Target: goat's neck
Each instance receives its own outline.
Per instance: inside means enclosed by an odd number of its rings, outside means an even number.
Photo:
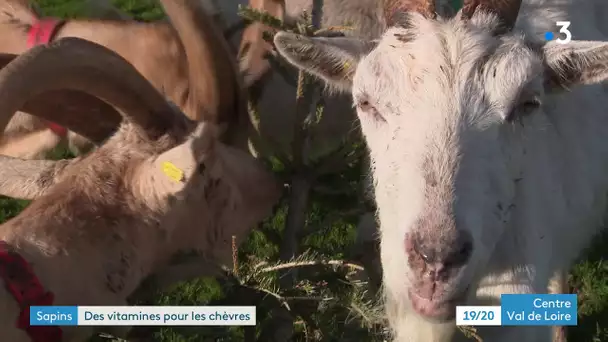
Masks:
[[[75,37],[85,39],[104,46],[112,50],[127,60],[154,86],[181,108],[185,107],[189,86],[188,72],[185,55],[181,43],[168,23],[163,21],[151,23],[140,23],[133,21],[83,20],[69,20],[60,28],[54,38],[56,40],[66,37]]]
[[[24,52],[28,49],[27,42],[29,25],[18,22],[4,22],[0,24],[0,30],[5,33],[0,35],[0,48],[2,53],[12,54],[16,55],[20,54]]]
[[[217,37],[218,31],[208,23],[201,23],[206,29],[199,31],[203,36],[198,40],[202,54],[197,57],[204,62],[203,70],[195,70],[200,76],[196,80],[204,91],[198,99],[190,88],[189,70],[185,53],[182,43],[174,30],[166,20],[152,23],[140,23],[133,21],[69,20],[56,34],[55,39],[66,37],[77,37],[97,43],[111,49],[127,60],[160,91],[162,92],[191,118],[198,121],[203,112],[213,117],[235,112],[235,69],[226,46],[222,45],[221,37]],[[199,108],[204,106],[204,112]]]
[[[130,57],[129,60],[134,59],[132,55],[133,51],[137,51],[141,55],[145,55],[141,49],[142,47],[149,48],[157,48],[162,46],[158,43],[170,43],[165,40],[172,37],[161,37],[163,32],[158,32],[159,28],[168,24],[164,23],[141,23],[133,21],[122,21],[96,20],[68,20],[57,32],[53,39],[56,40],[67,37],[75,37],[88,40],[104,46],[114,51],[124,57]],[[156,54],[164,52],[162,51],[152,51]],[[166,53],[174,52],[168,49]]]
[[[94,305],[119,305],[126,304],[126,300],[141,284],[143,280],[162,268],[172,253],[171,247],[167,246],[166,235],[160,233],[148,224],[140,222],[128,217],[118,218],[115,229],[100,221],[64,220],[53,214],[54,208],[47,208],[46,214],[53,216],[49,219],[38,219],[41,223],[37,224],[28,219],[22,220],[23,216],[11,220],[1,226],[1,239],[7,241],[23,257],[32,265],[34,272],[45,288],[55,294],[55,305],[72,305],[76,303]]]
[[[75,190],[92,186],[84,178],[71,178],[55,185],[53,191],[31,203],[21,214],[0,226],[0,239],[7,242],[30,263],[45,288],[55,293],[56,305],[71,305],[75,303],[95,305],[116,305],[125,304],[126,298],[134,292],[145,278],[165,266],[175,251],[169,235],[159,223],[163,214],[158,211],[162,208],[138,201],[127,195],[131,191],[116,184],[131,184],[130,180],[121,182],[114,174],[129,178],[133,171],[120,165],[120,159],[113,164],[104,158],[97,156],[115,170],[108,171],[108,184],[115,184],[111,187],[100,186],[98,195]],[[91,168],[78,169],[79,174],[87,173]]]

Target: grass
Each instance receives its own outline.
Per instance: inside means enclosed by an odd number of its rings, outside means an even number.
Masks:
[[[608,263],[605,258],[608,254],[608,234],[605,234],[589,251],[586,255],[585,259],[577,264],[572,271],[570,277],[569,282],[571,286],[578,295],[578,302],[579,321],[578,326],[569,332],[570,341],[579,342],[599,342],[608,341]]]
[[[574,267],[569,281],[579,296],[579,326],[569,329],[569,340],[575,342],[593,342],[608,341],[608,263],[604,261],[608,250],[608,238],[603,238],[587,253],[586,258]],[[200,279],[194,281],[177,285],[169,292],[159,295],[152,304],[161,305],[204,305],[227,295],[214,279]],[[321,254],[340,258],[351,245],[354,238],[354,225],[350,222],[341,222],[328,229],[322,229],[309,235],[303,242],[304,247]],[[234,328],[228,331],[211,327],[177,327],[156,329],[153,340],[166,342],[207,341],[243,341],[242,330]],[[242,255],[255,255],[260,259],[275,259],[278,253],[277,245],[285,217],[285,211],[280,209],[276,216],[267,221],[263,231],[254,231],[241,250]],[[114,4],[141,20],[153,20],[162,17],[162,11],[153,0],[114,0]],[[63,17],[77,17],[83,10],[83,0],[37,0],[44,14]],[[18,214],[29,202],[0,197],[0,223]],[[327,207],[327,203],[315,202],[312,207],[309,223],[322,222],[329,213],[321,208]],[[54,156],[55,158],[70,157],[59,150]],[[335,341],[337,337],[325,339]]]

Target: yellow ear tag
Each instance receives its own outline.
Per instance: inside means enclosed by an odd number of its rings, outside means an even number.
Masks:
[[[167,161],[162,163],[162,171],[171,179],[177,182],[182,182],[184,179],[184,172],[172,163]]]

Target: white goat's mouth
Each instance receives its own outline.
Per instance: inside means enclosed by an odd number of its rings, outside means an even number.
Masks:
[[[456,295],[446,299],[431,299],[425,298],[417,294],[412,288],[408,289],[408,296],[412,307],[415,312],[422,317],[429,320],[439,322],[444,322],[452,320],[455,318],[456,308],[457,305],[462,305],[466,300],[468,290],[468,286],[466,289]]]

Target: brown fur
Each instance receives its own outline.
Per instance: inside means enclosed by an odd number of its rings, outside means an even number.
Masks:
[[[274,30],[270,27],[259,22],[249,24],[243,32],[239,49],[238,57],[241,68],[245,78],[245,85],[250,86],[257,80],[261,79],[270,69],[270,65],[266,58],[266,54],[272,50],[272,44],[263,39],[264,31],[274,35]],[[284,0],[252,0],[248,3],[251,8],[266,12],[279,20],[285,20],[285,15],[284,11],[285,7]]]
[[[77,37],[92,41],[112,49],[135,66],[137,70],[191,118],[195,120],[204,120],[221,124],[227,131],[222,136],[223,141],[246,149],[248,122],[244,93],[238,77],[236,62],[233,58],[227,43],[218,29],[211,21],[197,1],[185,1],[180,4],[167,3],[176,9],[169,14],[177,25],[177,30],[167,21],[148,23],[140,23],[129,19],[115,20],[92,19],[88,20],[68,20],[58,31],[54,40],[69,37]],[[5,11],[0,14],[0,27],[4,33],[0,37],[0,52],[18,54],[26,51],[27,32],[38,15],[28,2],[21,0],[3,0],[0,4]],[[76,148],[86,150],[91,146],[86,140],[72,134],[70,144]],[[29,125],[40,126],[46,129],[45,125],[29,124],[8,128],[12,130],[22,130]],[[38,120],[21,113],[19,121]],[[113,18],[117,17],[116,11],[109,11],[107,15]]]
[[[105,48],[76,38],[69,38],[46,47],[37,47],[18,57],[0,72],[0,99],[11,98],[0,109],[0,129],[31,93],[44,92],[49,88],[66,87],[106,98],[120,109],[125,118],[117,133],[96,150],[83,157],[67,161],[16,160],[4,156],[1,169],[30,168],[39,176],[31,186],[43,188],[44,192],[19,215],[0,226],[0,240],[4,240],[30,263],[44,287],[55,294],[55,305],[125,305],[127,297],[137,289],[143,279],[170,266],[172,256],[182,251],[195,250],[201,254],[209,271],[217,264],[229,262],[231,236],[237,236],[237,242],[242,241],[254,224],[269,214],[280,193],[273,176],[249,154],[219,142],[216,125],[209,123],[196,123],[174,109],[125,61]],[[12,296],[2,289],[0,295],[0,341],[29,342],[29,337],[14,324],[20,309]],[[92,327],[65,327],[64,341],[84,341],[94,332]],[[183,181],[178,182],[168,178],[161,170],[162,163],[169,161],[183,171]],[[33,82],[20,76],[38,72],[47,65],[49,82]],[[71,54],[75,57],[66,62],[66,56]],[[139,109],[132,106],[140,102]],[[206,267],[200,266],[199,273]]]
[[[505,30],[511,29],[514,25],[518,15],[519,9],[521,5],[521,0],[467,0],[463,2],[462,12],[463,18],[470,18],[476,10],[480,9],[497,13],[503,22]]]
[[[417,12],[422,14],[428,18],[436,18],[436,11],[435,0],[385,0],[384,6],[385,15],[387,22],[393,24],[397,21],[400,16],[400,13],[405,12]]]

